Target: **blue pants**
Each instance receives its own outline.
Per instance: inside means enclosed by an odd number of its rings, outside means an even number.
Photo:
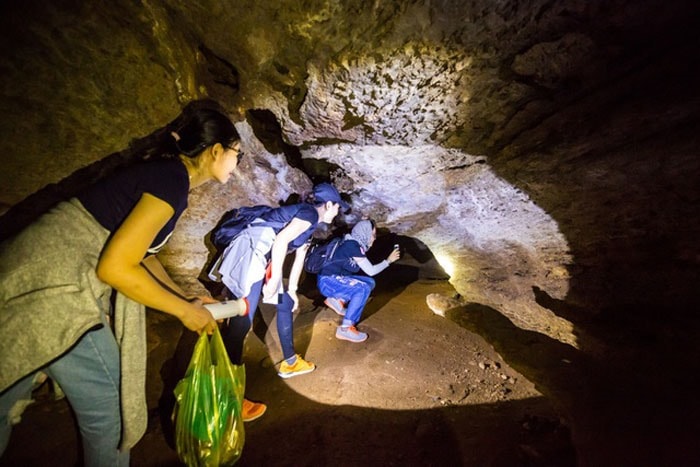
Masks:
[[[238,365],[242,364],[242,357],[245,338],[252,325],[262,291],[263,279],[252,285],[248,298],[249,306],[249,316],[238,316],[229,319],[222,328],[222,337],[230,359],[232,363]],[[279,295],[277,309],[277,328],[284,358],[288,359],[295,356],[293,341],[293,315],[292,311],[294,302],[286,292]]]
[[[83,444],[85,466],[129,466],[129,451],[118,451],[121,435],[120,392],[120,359],[118,346],[109,326],[105,325],[101,328],[89,331],[66,353],[45,367],[40,369],[57,382],[63,390],[77,417]],[[4,451],[10,436],[11,426],[8,414],[13,405],[20,399],[31,399],[35,372],[15,383],[0,395],[0,454]],[[58,431],[63,428],[55,427]]]
[[[361,317],[363,311],[371,292],[375,286],[375,281],[371,277],[355,275],[342,276],[338,275],[324,276],[319,275],[317,281],[320,292],[327,297],[334,297],[342,300],[347,303],[347,309],[342,324],[344,326],[349,326],[357,324]]]

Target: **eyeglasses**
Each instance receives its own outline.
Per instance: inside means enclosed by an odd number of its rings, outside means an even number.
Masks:
[[[232,151],[237,151],[237,164],[241,164],[240,163],[245,153],[240,148],[236,148],[231,146],[227,146],[227,149],[234,150]]]
[[[236,164],[240,164],[242,159],[243,159],[244,152],[240,150],[240,147],[237,149],[233,147],[229,146],[223,146],[227,149],[229,149],[233,151],[237,151],[236,156]],[[196,152],[198,153],[205,150],[209,145],[208,143],[199,143],[195,149]]]

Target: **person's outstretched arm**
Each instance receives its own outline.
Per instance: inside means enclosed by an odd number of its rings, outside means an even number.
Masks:
[[[360,268],[369,276],[373,276],[381,272],[385,269],[392,263],[396,261],[400,258],[400,252],[398,249],[394,249],[386,259],[375,265],[370,262],[366,257],[355,257],[354,259]]]
[[[174,213],[174,209],[166,202],[152,195],[145,193],[122,224],[113,234],[107,244],[97,265],[98,278],[133,300],[148,306],[176,316],[189,329],[199,332],[212,332],[217,325],[210,313],[203,306],[193,304],[162,287],[149,273],[141,263],[148,249],[158,233]]]

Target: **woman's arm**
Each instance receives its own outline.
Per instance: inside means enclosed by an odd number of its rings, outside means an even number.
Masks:
[[[373,264],[365,257],[354,257],[353,259],[364,272],[369,276],[373,276],[381,272],[389,266],[389,260],[384,260],[377,264]]]
[[[373,276],[381,272],[385,269],[392,263],[400,259],[400,251],[396,246],[394,249],[386,259],[375,265],[370,262],[365,256],[361,257],[355,257],[353,258],[358,265],[364,272],[370,276]]]
[[[377,264],[373,264],[365,257],[355,257],[353,258],[360,268],[369,276],[373,276],[381,272],[385,269],[392,263],[398,260],[400,256],[399,249],[394,249],[390,255],[384,260]]]
[[[158,283],[141,263],[146,252],[160,230],[174,214],[173,208],[166,202],[152,195],[145,193],[122,224],[114,233],[108,242],[97,265],[98,278],[130,298],[149,307],[157,309],[173,315],[182,321],[185,326],[191,330],[212,332],[216,324],[211,315],[205,308],[191,303],[169,291]]]
[[[271,255],[271,276],[263,288],[263,294],[265,299],[270,299],[277,291],[282,278],[282,274],[284,259],[287,253],[289,243],[308,229],[312,224],[308,221],[297,218],[293,218],[291,222],[283,229],[278,233],[273,244]]]
[[[298,308],[298,298],[296,292],[298,288],[299,280],[303,267],[305,257],[309,247],[307,242],[296,250],[295,259],[290,272],[288,283],[287,292],[295,303],[292,311],[296,311]]]

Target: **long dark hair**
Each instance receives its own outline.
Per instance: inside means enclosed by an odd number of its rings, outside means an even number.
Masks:
[[[143,158],[162,157],[172,157],[182,154],[188,157],[196,157],[202,150],[217,143],[225,147],[230,147],[241,139],[234,125],[216,102],[209,100],[198,100],[189,103],[178,117],[163,128],[155,132],[151,135],[132,145],[133,151],[140,152]]]
[[[95,183],[118,168],[148,159],[175,157],[182,154],[188,157],[194,157],[207,147],[219,143],[226,147],[231,147],[240,137],[233,124],[219,104],[211,100],[197,100],[187,104],[182,111],[172,122],[144,137],[133,140],[126,149],[112,154],[76,171],[57,183],[48,185],[13,206],[0,217],[0,241],[17,233],[57,203],[75,196],[92,183]]]

